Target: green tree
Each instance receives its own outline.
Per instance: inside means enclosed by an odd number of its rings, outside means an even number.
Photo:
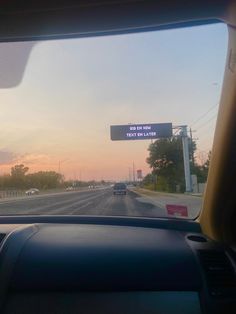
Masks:
[[[21,164],[19,165],[15,165],[15,166],[11,168],[11,181],[12,187],[20,188],[24,188],[25,187],[26,175],[27,171],[28,173],[29,168],[24,166],[25,165]]]
[[[193,163],[190,164],[191,168],[191,174],[195,174],[197,176],[198,182],[199,183],[205,183],[207,179],[209,169],[209,165],[211,157],[211,151],[209,151],[207,160],[202,164],[197,164],[196,161],[193,165]]]
[[[0,189],[4,189],[2,190],[9,188],[13,187],[12,186],[12,182],[11,177],[9,174],[5,174],[1,176],[0,177]]]
[[[211,157],[212,152],[210,150],[208,153],[208,157],[206,161],[203,165],[203,167],[207,174],[208,174],[209,168]]]
[[[35,187],[41,189],[51,189],[55,188],[60,187],[61,183],[63,179],[62,175],[54,171],[40,171],[35,173],[29,174],[26,177],[27,187]]]
[[[141,186],[149,189],[154,190],[156,186],[156,175],[150,173],[146,175],[143,179],[141,183]]]
[[[157,184],[158,189],[172,192],[176,191],[176,185],[180,185],[181,189],[184,190],[184,174],[183,155],[182,142],[180,137],[175,137],[171,138],[165,139],[160,139],[151,144],[148,149],[149,153],[149,157],[147,158],[147,162],[152,170],[153,174],[157,174]],[[159,184],[161,181],[161,186]]]
[[[25,165],[21,164],[19,165],[15,165],[15,166],[11,168],[11,176],[14,177],[24,177],[27,172],[28,172],[29,168],[24,166]]]

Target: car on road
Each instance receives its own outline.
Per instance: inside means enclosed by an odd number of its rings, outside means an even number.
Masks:
[[[74,187],[70,186],[66,188],[66,191],[73,191],[74,189]]]
[[[28,190],[24,193],[29,196],[30,195],[38,195],[39,194],[39,190],[36,188],[32,188]]]
[[[113,195],[121,194],[126,195],[127,193],[127,188],[125,183],[116,183],[115,185],[114,183],[113,190]]]

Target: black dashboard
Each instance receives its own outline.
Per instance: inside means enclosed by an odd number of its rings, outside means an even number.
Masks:
[[[48,219],[44,217],[28,218],[27,224],[23,223],[24,217],[13,219],[11,224],[4,220],[0,226],[1,241],[0,262],[0,299],[1,313],[138,313],[236,313],[236,289],[234,252],[230,249],[203,236],[197,223],[193,222],[163,219],[153,219],[110,217],[96,217],[64,218],[56,217]]]

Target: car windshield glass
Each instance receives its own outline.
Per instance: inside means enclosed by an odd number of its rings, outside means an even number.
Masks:
[[[125,189],[126,188],[125,184],[116,184],[115,183],[114,188],[119,189]]]
[[[227,29],[224,24],[218,23],[203,26],[129,34],[31,42],[0,43],[0,105],[1,132],[0,161],[0,215],[122,215],[156,217],[175,217],[193,219],[199,214],[206,184],[223,77],[227,47]],[[125,190],[123,194],[114,194],[116,188]]]

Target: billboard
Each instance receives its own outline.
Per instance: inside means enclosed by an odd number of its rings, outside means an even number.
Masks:
[[[118,125],[114,125],[110,126],[110,130],[111,140],[115,141],[120,140],[145,140],[150,139],[165,138],[172,137],[172,123],[153,123],[149,124],[138,124]]]
[[[142,171],[143,170],[139,169],[137,171],[137,179],[139,179],[139,180],[143,178],[142,173]]]

